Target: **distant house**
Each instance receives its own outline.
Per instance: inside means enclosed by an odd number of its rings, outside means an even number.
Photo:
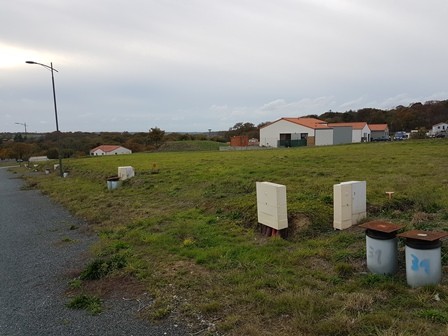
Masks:
[[[305,118],[282,118],[260,128],[260,146],[271,147],[285,147],[334,145],[352,143],[367,142],[371,140],[371,130],[366,122],[336,123],[328,123],[322,120],[304,117]]]
[[[430,133],[431,136],[435,136],[441,133],[446,133],[448,130],[448,124],[443,122],[441,123],[440,123],[433,125],[431,130]]]
[[[302,117],[304,118],[282,118],[260,128],[260,146],[271,147],[283,147],[314,146],[332,145],[352,142],[352,126],[331,127],[325,121],[314,118]]]
[[[111,155],[126,154],[130,154],[133,152],[132,151],[124,147],[116,145],[101,145],[91,150],[90,151],[90,155],[93,156]]]
[[[371,141],[376,141],[389,140],[389,129],[387,124],[370,124],[368,125],[371,131]]]
[[[314,118],[281,118],[260,128],[260,146],[269,147],[290,147],[303,146],[307,145],[307,140],[312,140],[313,143],[316,132],[316,129],[328,129],[328,127],[324,121]]]

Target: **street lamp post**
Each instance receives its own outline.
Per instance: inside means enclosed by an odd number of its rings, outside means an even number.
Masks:
[[[25,138],[27,134],[27,126],[26,128],[27,124],[25,123],[15,122],[15,124],[18,124],[24,126],[25,132]]]
[[[51,71],[52,85],[53,94],[54,108],[55,113],[56,129],[57,133],[58,153],[60,175],[62,178],[63,176],[62,157],[60,135],[58,121],[57,107],[56,100],[55,86],[54,79],[54,71],[58,72],[57,70],[53,68],[52,62],[51,61],[50,66],[40,63],[32,61],[26,61],[27,64],[36,64],[48,69]]]

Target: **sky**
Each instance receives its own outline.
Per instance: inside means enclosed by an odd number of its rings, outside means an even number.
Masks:
[[[286,117],[295,117],[332,111],[343,112],[367,107],[385,109],[417,102],[448,99],[448,44],[445,39],[448,28],[448,1],[443,0],[118,0],[16,0],[2,2],[0,14],[0,132],[22,132],[26,123],[27,132],[51,132],[56,129],[51,74],[49,68],[24,62],[31,61],[53,66],[59,127],[62,132],[86,131],[146,132],[155,127],[170,132],[202,132],[227,130],[239,122],[260,123]]]

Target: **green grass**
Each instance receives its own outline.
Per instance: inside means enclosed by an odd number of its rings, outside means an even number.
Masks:
[[[218,150],[222,146],[228,146],[227,144],[218,142],[205,140],[201,141],[195,140],[185,140],[183,141],[169,141],[164,143],[159,149],[159,151],[166,152],[172,152],[195,151],[209,151]]]
[[[367,181],[367,203],[369,219],[382,219],[404,225],[406,229],[448,230],[448,141],[434,140],[362,144],[314,148],[283,149],[263,151],[229,152],[212,151],[138,154],[119,156],[64,160],[71,173],[68,178],[42,174],[31,177],[36,186],[66,206],[76,215],[87,220],[101,238],[94,250],[96,260],[101,260],[94,270],[100,274],[110,266],[104,261],[117,255],[127,258],[119,272],[139,279],[159,304],[151,308],[147,318],[160,319],[175,311],[193,322],[200,317],[214,323],[219,331],[232,335],[441,335],[448,333],[446,325],[448,292],[448,282],[444,277],[442,283],[431,288],[412,289],[407,286],[403,262],[404,247],[400,244],[400,270],[394,277],[366,274],[364,231],[355,227],[341,232],[333,230],[333,185],[344,181],[363,180]],[[287,185],[289,230],[286,240],[261,236],[257,222],[255,185],[256,181],[269,181]],[[106,178],[117,173],[117,166],[135,167],[136,175],[114,191],[107,191]],[[448,254],[443,246],[442,259],[445,268],[448,261]],[[385,191],[395,191],[394,197],[389,201]],[[159,174],[150,173],[155,164]],[[115,272],[107,272],[107,277],[113,277]],[[432,299],[437,292],[441,300]]]
[[[80,277],[81,280],[96,280],[100,279],[117,270],[121,269],[126,266],[126,258],[122,255],[115,255],[107,259],[102,258],[98,258],[88,263],[85,269],[81,272]]]
[[[0,160],[0,167],[5,167],[18,166],[21,164],[19,163],[18,163],[14,160]]]
[[[102,312],[101,304],[101,300],[97,297],[83,294],[76,296],[70,300],[70,301],[67,305],[67,307],[74,309],[82,309],[86,310],[93,315],[96,315]]]

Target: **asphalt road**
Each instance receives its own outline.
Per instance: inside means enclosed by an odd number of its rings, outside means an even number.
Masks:
[[[94,316],[83,310],[73,310],[65,306],[69,299],[65,295],[70,277],[67,270],[80,269],[84,265],[89,246],[95,241],[96,237],[82,229],[86,224],[70,215],[67,211],[36,190],[22,190],[23,181],[8,170],[1,167],[0,172],[0,336],[31,335],[35,336],[64,335],[156,335],[188,335],[186,328],[168,320],[162,324],[153,325],[136,317],[141,303],[134,300],[128,300],[118,297],[103,303],[104,308],[101,314]],[[80,229],[69,230],[73,224]]]

